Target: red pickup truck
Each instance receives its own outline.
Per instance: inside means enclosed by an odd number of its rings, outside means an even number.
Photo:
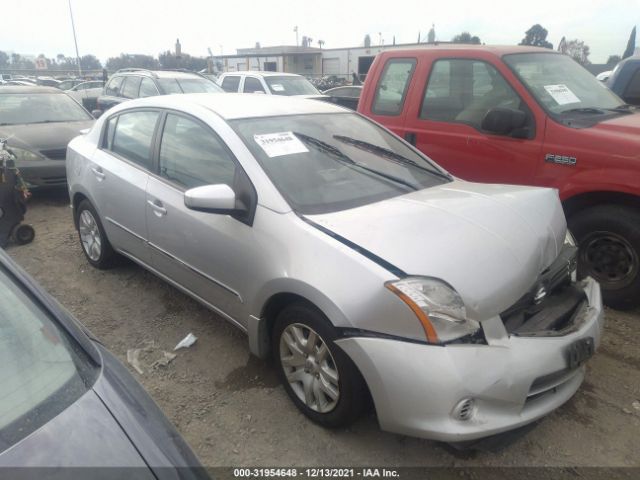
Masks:
[[[455,45],[440,45],[418,49],[385,51],[377,56],[370,70],[359,102],[358,111],[382,124],[412,144],[459,178],[471,181],[535,185],[558,188],[569,226],[579,245],[579,274],[594,276],[602,285],[605,303],[616,308],[631,308],[640,304],[640,115],[568,56],[540,48]]]

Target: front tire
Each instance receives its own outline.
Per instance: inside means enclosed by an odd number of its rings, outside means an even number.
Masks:
[[[288,394],[296,406],[309,418],[320,425],[331,428],[347,426],[356,420],[364,409],[367,392],[365,382],[351,359],[334,342],[337,337],[336,330],[319,311],[303,303],[287,306],[277,317],[272,338],[272,349],[277,366],[278,374]]]
[[[117,255],[108,240],[98,215],[94,208],[87,199],[81,201],[77,208],[76,217],[77,228],[82,249],[87,259],[91,265],[99,269],[107,269],[112,267],[116,264]]]
[[[613,308],[624,310],[633,308],[640,305],[640,212],[630,207],[615,205],[598,205],[578,212],[569,218],[569,227],[579,245],[578,266],[578,273],[580,277],[591,276],[601,284],[604,303]]]

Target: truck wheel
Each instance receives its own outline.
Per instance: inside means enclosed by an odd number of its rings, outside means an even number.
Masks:
[[[640,305],[640,211],[630,207],[615,205],[599,205],[580,211],[568,219],[569,227],[579,245],[578,264],[578,276],[591,276],[601,284],[604,304],[617,309],[629,309]]]
[[[321,313],[303,303],[298,303],[286,307],[277,317],[272,338],[274,358],[276,362],[278,373],[286,391],[296,406],[308,417],[315,422],[326,427],[340,427],[348,425],[357,419],[363,411],[367,397],[367,392],[365,382],[354,363],[334,342],[337,337],[336,331]]]

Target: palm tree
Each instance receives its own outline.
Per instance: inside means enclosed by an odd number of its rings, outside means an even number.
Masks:
[[[320,39],[319,41],[318,39],[319,48],[322,49],[322,48],[325,43],[325,41]]]

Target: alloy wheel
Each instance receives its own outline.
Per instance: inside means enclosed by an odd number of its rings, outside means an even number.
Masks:
[[[97,262],[101,256],[102,250],[102,240],[97,222],[91,212],[85,209],[80,213],[78,225],[82,245],[85,252],[91,260]]]
[[[336,407],[340,396],[339,387],[339,374],[333,357],[327,345],[318,333],[306,325],[298,323],[292,323],[285,328],[280,338],[280,361],[289,385],[298,398],[309,408],[320,413],[328,413]]]
[[[638,272],[638,266],[639,262],[637,253],[626,239],[612,232],[593,232],[581,241],[580,259],[585,269],[585,273],[590,275],[600,282],[607,285],[611,288],[621,288],[631,284]]]

